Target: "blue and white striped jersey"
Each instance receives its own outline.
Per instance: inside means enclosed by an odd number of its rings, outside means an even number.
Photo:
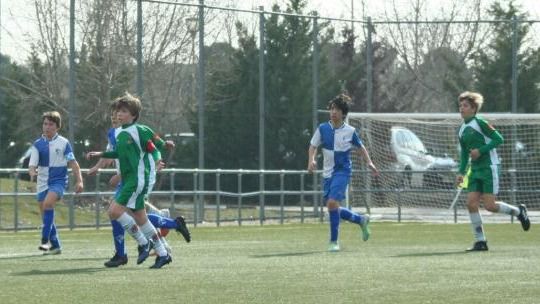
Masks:
[[[67,186],[68,180],[68,173],[67,166],[69,161],[75,160],[72,148],[68,140],[60,135],[56,134],[50,141],[44,136],[36,140],[31,147],[31,152],[29,166],[36,166],[38,171],[37,180],[37,192],[39,193],[47,190],[51,184]]]
[[[353,147],[361,147],[363,144],[356,132],[355,128],[345,123],[341,127],[334,129],[330,121],[319,125],[312,138],[310,143],[312,146],[319,147],[322,143],[322,150],[324,159],[323,168],[323,177],[328,178],[336,174],[344,174],[351,175],[352,163],[350,157],[350,152]]]

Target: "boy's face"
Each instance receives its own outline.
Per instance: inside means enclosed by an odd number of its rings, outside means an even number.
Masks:
[[[49,120],[48,118],[44,118],[43,120],[42,127],[42,131],[45,136],[49,138],[51,138],[57,133],[58,129],[58,128],[57,124],[53,121]]]
[[[465,119],[469,118],[474,116],[475,114],[476,109],[474,108],[468,100],[464,99],[459,102],[459,110],[462,118]]]
[[[117,116],[116,114],[118,124],[121,125],[129,124],[133,123],[135,117],[133,116],[127,108],[123,107],[122,107],[117,110]]]
[[[334,121],[338,122],[343,120],[343,113],[341,109],[334,104],[332,104],[330,108],[330,118],[333,122]]]

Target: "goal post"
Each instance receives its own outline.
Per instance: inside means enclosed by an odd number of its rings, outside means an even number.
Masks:
[[[458,191],[454,182],[459,163],[460,149],[457,133],[462,121],[459,113],[360,113],[350,112],[347,117],[348,123],[356,128],[372,159],[381,172],[380,177],[372,177],[364,163],[356,153],[353,157],[354,172],[352,177],[348,203],[354,207],[381,208],[409,208],[417,212],[427,209],[448,209]],[[496,149],[501,162],[500,187],[498,199],[513,204],[526,204],[531,209],[540,209],[540,114],[483,113],[478,114],[499,130],[505,142]],[[461,195],[455,207],[463,210],[465,195]]]

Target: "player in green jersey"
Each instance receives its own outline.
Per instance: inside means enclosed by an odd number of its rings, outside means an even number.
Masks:
[[[467,189],[467,205],[471,221],[475,242],[472,248],[466,250],[471,251],[487,251],[488,247],[482,224],[482,218],[479,212],[479,206],[481,201],[487,211],[497,213],[503,213],[516,216],[520,220],[523,230],[529,230],[530,224],[526,206],[522,204],[517,207],[501,202],[495,202],[499,189],[499,178],[500,162],[495,148],[504,142],[503,137],[492,125],[477,115],[483,103],[482,95],[472,92],[463,92],[458,99],[460,112],[463,122],[459,130],[459,141],[461,148],[461,160],[457,180],[458,184],[462,182],[469,162],[471,170],[469,177]]]
[[[115,150],[103,152],[89,152],[86,157],[90,158],[94,157],[113,158],[118,159],[123,184],[122,188],[109,207],[109,217],[113,220],[117,220],[130,235],[136,239],[139,244],[139,256],[136,264],[142,263],[148,256],[153,246],[158,256],[155,263],[151,268],[159,268],[173,261],[160,240],[156,229],[148,219],[145,209],[145,197],[148,192],[151,181],[152,162],[158,162],[162,159],[160,151],[166,144],[148,127],[137,123],[142,107],[140,100],[129,94],[126,94],[116,100],[117,119],[122,128],[117,131]],[[128,214],[128,209],[132,211],[133,217]]]

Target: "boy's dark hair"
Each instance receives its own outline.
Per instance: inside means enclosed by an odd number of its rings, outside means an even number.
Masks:
[[[42,115],[42,122],[46,119],[55,123],[56,124],[58,129],[61,129],[62,125],[62,122],[60,113],[56,111],[50,111],[48,112],[44,112]]]
[[[112,106],[114,106],[117,111],[121,108],[125,108],[130,112],[133,117],[134,115],[134,123],[138,120],[140,113],[142,109],[142,105],[139,99],[136,97],[127,92],[126,91],[125,95],[117,98],[113,101]]]
[[[346,94],[345,93],[341,93],[328,102],[328,110],[329,110],[334,106],[341,110],[343,114],[344,117],[346,117],[349,111],[349,107],[352,102],[351,98]]]

